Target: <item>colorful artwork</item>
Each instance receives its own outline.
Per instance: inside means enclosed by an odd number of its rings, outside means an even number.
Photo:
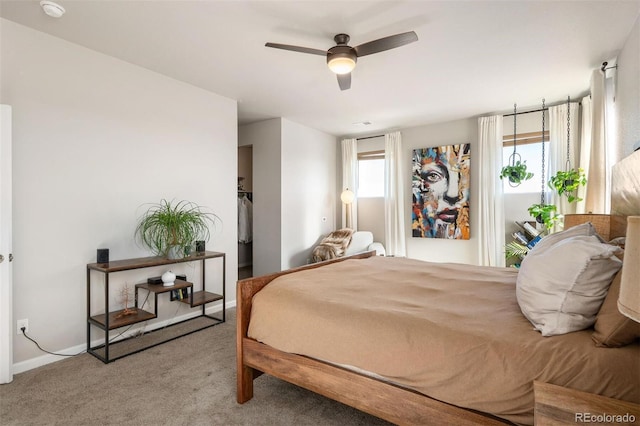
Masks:
[[[444,146],[413,150],[412,200],[412,237],[431,238],[458,239],[468,240],[470,238],[469,223],[470,163],[470,143]]]

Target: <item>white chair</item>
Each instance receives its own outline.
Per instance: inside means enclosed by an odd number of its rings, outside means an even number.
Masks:
[[[369,231],[357,231],[353,233],[351,241],[344,254],[346,256],[352,255],[357,253],[375,250],[377,256],[385,256],[386,252],[384,246],[378,242],[374,242],[373,234]]]

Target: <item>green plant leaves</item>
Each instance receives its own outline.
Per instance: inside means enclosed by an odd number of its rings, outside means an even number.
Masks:
[[[179,247],[179,251],[185,256],[190,253],[192,244],[197,240],[208,240],[210,236],[210,226],[215,228],[216,223],[221,223],[221,219],[213,213],[204,211],[203,207],[188,201],[180,201],[176,202],[163,199],[160,203],[150,204],[148,210],[140,217],[135,233],[141,243],[159,256],[167,256],[171,247]]]
[[[509,241],[505,246],[505,253],[507,259],[514,257],[521,259],[523,259],[530,250],[527,246],[521,244],[515,241]]]
[[[514,164],[503,167],[500,174],[500,179],[507,178],[511,184],[519,185],[522,181],[531,179],[534,175],[533,173],[527,172],[526,162],[516,161]]]
[[[541,204],[534,204],[528,208],[529,214],[539,223],[543,223],[548,229],[552,228],[555,222],[558,221],[561,216],[556,214],[557,209],[555,205]]]
[[[576,201],[580,201],[583,199],[576,196],[576,192],[579,187],[586,185],[587,181],[586,177],[582,168],[574,169],[566,171],[560,171],[548,181],[548,186],[558,193],[558,195],[567,197],[567,201],[570,203]]]

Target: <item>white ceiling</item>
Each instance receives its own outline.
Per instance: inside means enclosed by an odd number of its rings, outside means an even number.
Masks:
[[[551,103],[587,93],[591,71],[620,51],[640,13],[640,1],[315,1],[183,1],[58,0],[67,12],[59,21],[45,15],[36,0],[0,0],[0,16],[16,22],[236,100],[241,124],[280,116],[337,136],[371,134],[388,129],[403,128],[510,110],[516,102],[520,108],[538,107],[543,97]],[[420,41],[360,59],[352,75],[352,89],[340,92],[334,75],[327,69],[324,57],[263,47],[266,41],[326,50],[334,45],[333,35],[344,32],[350,35],[352,47],[384,36],[414,30]],[[365,121],[373,122],[369,127],[352,124]]]

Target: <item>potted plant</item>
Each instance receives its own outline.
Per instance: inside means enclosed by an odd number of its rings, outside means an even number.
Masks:
[[[511,164],[502,168],[500,175],[500,179],[507,178],[512,186],[518,186],[522,181],[530,179],[533,177],[533,173],[527,172],[526,161],[522,162],[518,160]]]
[[[566,196],[569,203],[582,200],[581,198],[577,197],[576,192],[580,185],[585,185],[587,181],[586,177],[582,168],[572,169],[566,171],[560,171],[548,181],[549,187],[553,189],[561,196]]]
[[[201,206],[189,201],[180,201],[176,202],[163,199],[158,203],[151,204],[145,213],[140,217],[135,233],[143,245],[151,249],[153,253],[159,256],[166,256],[172,259],[187,257],[191,252],[192,246],[196,240],[208,240],[210,236],[209,226],[215,227],[217,222],[222,222],[218,216],[210,212],[205,211]]]
[[[530,249],[525,245],[519,243],[515,241],[511,241],[505,244],[505,249],[506,259],[508,260],[512,258],[516,258],[521,261],[528,253]]]
[[[547,229],[552,228],[555,222],[559,219],[559,215],[556,215],[555,213],[557,209],[555,205],[543,204],[534,204],[527,209],[529,213],[537,222],[545,225]]]

